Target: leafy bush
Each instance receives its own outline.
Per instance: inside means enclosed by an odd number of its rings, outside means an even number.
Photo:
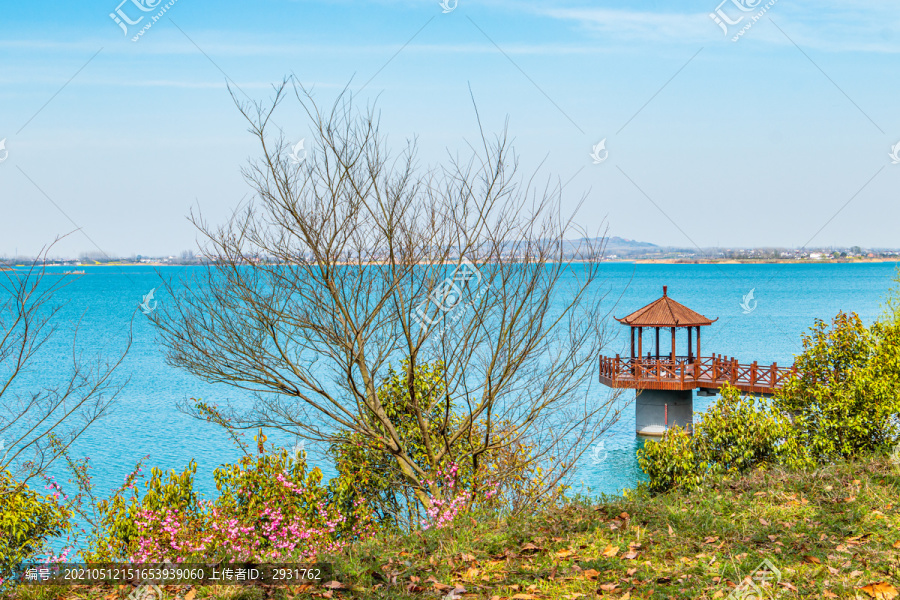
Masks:
[[[807,448],[812,462],[821,463],[885,451],[897,441],[900,410],[900,323],[876,323],[867,329],[857,315],[840,312],[833,320],[830,327],[823,321],[817,321],[803,341],[804,351],[797,359],[798,376],[790,381],[776,396],[776,408],[792,417],[793,433],[798,445]]]
[[[689,490],[700,487],[708,477],[743,473],[762,466],[779,462],[788,448],[784,443],[789,434],[789,423],[772,410],[764,401],[749,397],[742,397],[737,389],[727,385],[721,389],[721,395],[695,426],[693,436],[679,428],[672,428],[660,442],[647,441],[638,453],[638,464],[649,477],[648,488],[651,493],[659,493],[678,488]]]
[[[99,502],[100,520],[83,555],[88,561],[184,562],[192,559],[283,562],[313,558],[317,553],[336,551],[373,530],[371,515],[363,501],[358,502],[345,513],[335,500],[341,496],[335,486],[321,486],[322,473],[316,468],[307,473],[304,456],[293,457],[282,449],[256,456],[246,455],[236,464],[223,466],[215,470],[214,476],[219,494],[215,500],[204,500],[195,493],[193,479],[197,466],[193,462],[180,474],[153,469],[142,497],[133,485],[130,499],[118,493],[111,500]]]
[[[56,490],[51,494],[43,495],[14,480],[8,471],[0,471],[0,585],[22,563],[50,553],[49,539],[61,535],[71,528],[70,518],[71,514],[58,500]]]
[[[771,402],[741,397],[737,390],[729,386],[722,388],[720,397],[703,417],[692,436],[674,429],[659,443],[648,442],[639,453],[639,465],[649,475],[648,492],[658,493],[677,488],[693,489],[700,486],[709,477],[740,473],[771,464],[802,468],[865,455],[883,453],[897,443],[900,430],[900,319],[890,318],[866,328],[858,315],[841,312],[829,325],[819,319],[803,339],[804,352],[795,360],[798,371],[775,396]]]
[[[420,406],[430,407],[421,417],[427,432],[425,436],[410,398],[409,363],[404,360],[399,371],[392,369],[378,390],[378,396],[415,466],[424,476],[425,488],[417,488],[403,472],[385,445],[372,443],[372,436],[346,431],[340,434],[340,441],[330,447],[329,454],[333,457],[340,479],[352,492],[346,496],[345,502],[367,498],[381,523],[403,528],[419,526],[443,526],[451,522],[456,515],[480,508],[515,507],[533,505],[538,496],[550,503],[565,490],[561,485],[548,493],[536,483],[540,468],[534,460],[532,447],[518,438],[512,424],[504,421],[466,425],[466,416],[455,411],[445,411],[443,365],[439,362],[417,366],[412,377],[412,386]],[[387,437],[377,419],[370,419],[365,425]],[[459,456],[472,456],[473,460],[459,460]],[[420,494],[425,497],[424,504],[416,496]],[[431,460],[433,456],[440,456],[438,461]]]

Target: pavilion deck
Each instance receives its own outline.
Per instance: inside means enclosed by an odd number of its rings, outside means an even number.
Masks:
[[[771,394],[782,387],[787,380],[795,371],[794,367],[778,367],[776,362],[768,366],[759,366],[756,361],[751,364],[741,364],[736,359],[717,355],[701,358],[676,356],[674,362],[670,356],[639,358],[620,358],[618,354],[615,358],[600,357],[600,383],[615,388],[665,390],[719,389],[727,382],[743,392],[762,394]]]

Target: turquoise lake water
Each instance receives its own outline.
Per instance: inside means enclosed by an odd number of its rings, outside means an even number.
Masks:
[[[148,466],[182,470],[192,458],[198,462],[198,487],[209,496],[213,493],[212,471],[217,465],[238,459],[239,453],[218,427],[185,416],[174,408],[177,401],[195,397],[216,403],[249,399],[241,390],[207,384],[167,365],[150,324],[136,308],[150,288],[157,288],[156,300],[164,304],[167,298],[159,293],[161,277],[175,280],[189,272],[191,267],[87,267],[55,300],[66,303],[59,315],[60,332],[53,343],[43,348],[36,366],[20,383],[24,388],[52,384],[71,356],[71,332],[79,321],[79,347],[88,352],[105,350],[112,354],[123,346],[133,317],[133,345],[118,375],[129,380],[114,413],[85,434],[74,447],[75,456],[90,456],[98,489],[102,494],[118,485],[141,457],[150,455]],[[702,346],[703,354],[718,353],[736,357],[742,361],[790,365],[801,348],[801,334],[818,318],[829,319],[840,310],[855,311],[868,323],[881,314],[881,304],[891,284],[898,263],[858,264],[710,265],[643,265],[604,263],[604,279],[596,293],[607,292],[609,311],[619,318],[659,297],[664,284],[674,299],[718,321],[703,331]],[[603,440],[599,463],[586,454],[576,471],[574,485],[597,492],[616,493],[632,485],[640,477],[634,454],[640,443],[634,436],[634,407],[629,407]],[[627,354],[628,330],[612,320],[610,330],[618,335],[608,345],[607,355]],[[307,443],[310,459],[328,475],[333,472],[317,447]],[[740,302],[752,288],[757,303],[753,311],[746,315]],[[695,398],[694,410],[701,413],[714,398]],[[268,440],[290,446],[295,441],[272,433]],[[609,391],[600,387],[598,401]],[[56,468],[57,479],[65,479],[65,474]],[[626,393],[625,400],[633,399],[633,392]],[[47,271],[62,274],[62,268]]]

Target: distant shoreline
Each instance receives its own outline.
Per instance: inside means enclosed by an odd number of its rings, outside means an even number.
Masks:
[[[599,262],[608,263],[635,264],[773,264],[856,264],[883,263],[900,263],[900,257],[874,257],[876,258],[831,259],[685,259],[667,258],[655,259],[637,258],[629,259],[625,258],[605,259]],[[89,265],[47,264],[46,267],[80,270],[87,268],[108,267],[197,267],[208,266],[204,264],[137,263],[118,262]],[[0,271],[9,271],[19,268],[30,268],[31,264],[17,264],[15,265],[0,265]],[[582,263],[587,262],[580,259],[570,259],[570,263]],[[375,261],[365,264],[378,265],[388,264],[384,262]],[[339,265],[358,264],[347,262],[334,262]],[[248,262],[246,266],[254,266]]]

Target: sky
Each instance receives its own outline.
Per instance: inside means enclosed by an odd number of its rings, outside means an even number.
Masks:
[[[524,171],[564,183],[564,210],[578,210],[578,223],[592,231],[671,246],[835,246],[898,247],[900,160],[900,5],[894,0],[771,0],[593,1],[432,0],[424,1],[210,0],[47,0],[40,2],[3,2],[0,24],[0,200],[0,255],[31,254],[64,235],[51,254],[63,257],[98,251],[112,256],[167,255],[196,247],[196,231],[186,218],[193,210],[212,223],[221,222],[252,193],[240,169],[261,152],[226,89],[229,82],[239,101],[267,101],[275,84],[292,75],[326,104],[347,85],[361,105],[376,104],[391,145],[400,151],[408,138],[417,138],[421,164],[438,165],[450,155],[465,155],[479,132],[470,89],[487,132],[499,133],[507,123]],[[282,104],[274,118],[292,143],[312,136],[308,124],[296,102]]]

